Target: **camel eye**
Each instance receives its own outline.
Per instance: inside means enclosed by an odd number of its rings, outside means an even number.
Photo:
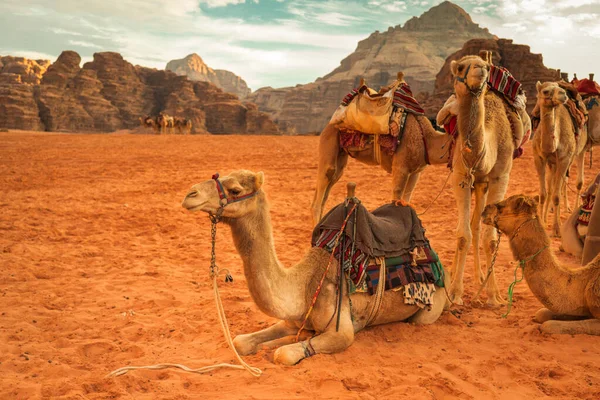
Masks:
[[[241,192],[241,190],[237,189],[230,189],[228,190],[230,194],[234,196],[238,196]]]
[[[462,72],[464,70],[464,66],[463,65],[459,65],[458,70],[460,72]]]
[[[549,91],[547,90],[545,90],[541,92],[545,95],[548,95],[549,93]]]

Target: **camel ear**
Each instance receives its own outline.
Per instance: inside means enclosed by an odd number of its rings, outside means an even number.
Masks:
[[[528,211],[532,213],[536,213],[537,211],[538,201],[536,201],[536,199],[526,196],[522,196],[524,197],[520,197],[516,200],[515,209],[515,210],[522,211]]]
[[[255,174],[255,190],[259,190],[263,184],[264,182],[264,174],[262,171]]]
[[[536,89],[539,94],[540,89],[542,85],[540,81],[537,81],[536,85]]]
[[[452,76],[456,76],[458,72],[458,64],[456,60],[452,60],[450,65],[451,73],[454,75]]]

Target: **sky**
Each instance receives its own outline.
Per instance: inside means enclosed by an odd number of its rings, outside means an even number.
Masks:
[[[253,90],[263,86],[282,87],[311,82],[335,69],[342,59],[354,51],[358,42],[377,30],[384,32],[391,26],[401,25],[413,16],[418,16],[441,1],[433,0],[77,0],[0,0],[0,55],[13,55],[54,60],[64,50],[76,50],[86,62],[91,60],[93,53],[101,51],[117,51],[134,64],[163,69],[169,60],[182,58],[191,53],[198,53],[210,68],[229,70],[242,77]],[[543,54],[545,65],[585,77],[590,72],[600,73],[600,17],[600,0],[458,0],[453,2],[466,10],[477,23],[499,37],[512,39],[517,43],[530,45],[533,52]]]

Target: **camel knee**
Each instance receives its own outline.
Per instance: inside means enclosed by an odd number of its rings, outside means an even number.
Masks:
[[[457,247],[459,251],[467,250],[470,246],[472,241],[472,236],[470,235],[466,235],[459,237],[457,240]]]
[[[256,353],[258,345],[252,341],[250,335],[244,334],[246,335],[239,335],[234,338],[233,341],[234,346],[238,353],[243,356],[250,355]]]
[[[555,207],[559,206],[560,202],[560,198],[559,195],[555,195],[552,197],[553,203],[553,204]]]
[[[581,191],[583,185],[583,181],[578,181],[576,185],[577,190],[578,192]]]

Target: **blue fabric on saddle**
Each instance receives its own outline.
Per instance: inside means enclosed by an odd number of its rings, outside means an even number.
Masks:
[[[430,283],[443,288],[443,268],[436,253],[431,248],[429,242],[425,236],[425,231],[414,209],[409,206],[398,205],[391,203],[382,206],[370,213],[361,203],[357,205],[355,212],[349,219],[344,232],[346,238],[342,249],[342,243],[337,247],[334,254],[339,261],[341,251],[344,251],[344,268],[355,287],[365,285],[369,293],[373,294],[379,282],[379,266],[375,259],[386,258],[386,290],[392,289],[412,283]],[[346,208],[343,203],[330,210],[314,229],[312,239],[312,246],[321,247],[331,253],[346,216]]]

